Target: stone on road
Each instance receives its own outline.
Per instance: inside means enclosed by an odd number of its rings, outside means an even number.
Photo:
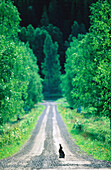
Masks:
[[[67,131],[66,127],[59,113],[58,114],[56,103],[52,102],[46,102],[45,104],[44,102],[45,108],[45,109],[39,119],[30,139],[26,143],[20,151],[12,157],[0,160],[0,170],[31,170],[46,169],[50,170],[51,169],[55,170],[60,169],[68,170],[75,169],[83,169],[81,170],[88,169],[99,169],[103,170],[111,168],[111,162],[99,160],[94,159],[92,156],[88,156],[85,152],[81,151],[80,149],[74,142],[71,138]],[[63,150],[65,154],[65,158],[59,158],[59,144],[61,144],[63,148]]]

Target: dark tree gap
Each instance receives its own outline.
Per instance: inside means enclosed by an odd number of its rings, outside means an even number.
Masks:
[[[82,0],[84,1],[76,0],[46,0],[24,0],[26,1],[20,0],[14,0],[14,3],[17,7],[20,13],[20,16],[22,20],[20,25],[25,27],[29,25],[30,24],[35,28],[41,25],[41,23],[40,21],[43,13],[43,9],[45,5],[46,6],[48,14],[49,19],[49,23],[54,25],[60,28],[63,33],[64,37],[64,39],[67,39],[70,33],[71,29],[71,26],[73,23],[75,19],[79,24],[84,23],[88,32],[89,25],[90,27],[89,18],[90,12],[89,7],[92,3],[98,1],[96,0]]]

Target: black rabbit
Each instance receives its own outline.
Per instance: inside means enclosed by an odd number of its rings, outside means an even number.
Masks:
[[[63,145],[59,144],[60,148],[59,149],[59,158],[65,158],[65,154],[63,150],[62,151],[62,146]]]

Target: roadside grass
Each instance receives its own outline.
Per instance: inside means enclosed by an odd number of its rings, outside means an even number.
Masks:
[[[43,111],[44,110],[44,106],[42,105],[36,105],[36,107],[31,110],[28,114],[26,114],[22,117],[20,121],[14,123],[9,123],[5,124],[2,126],[0,126],[0,159],[3,159],[7,157],[11,156],[19,151],[23,145],[30,137],[32,133],[33,128],[34,129],[37,122],[38,118]],[[12,121],[14,122],[14,120]]]
[[[111,152],[110,133],[110,120],[106,117],[99,117],[91,116],[87,111],[86,113],[84,109],[81,110],[84,110],[80,113],[77,113],[76,109],[74,110],[72,110],[70,109],[68,104],[66,103],[60,103],[62,104],[58,104],[58,110],[62,117],[66,125],[68,131],[71,135],[74,140],[75,138],[75,143],[80,146],[81,150],[85,151],[86,152],[90,155],[93,155],[94,158],[100,160],[102,160],[111,161]]]
[[[57,103],[66,103],[67,102],[65,96],[64,98],[60,98],[54,101]]]

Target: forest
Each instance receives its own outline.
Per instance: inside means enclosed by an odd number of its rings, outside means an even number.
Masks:
[[[84,1],[76,0],[47,0],[49,1],[41,0],[2,0],[0,3],[0,124],[2,125],[14,117],[16,117],[18,121],[21,115],[30,110],[32,107],[43,99],[53,99],[64,96],[72,109],[80,107],[88,108],[92,108],[91,114],[101,116],[107,116],[110,120],[110,129],[111,127],[111,4],[109,0],[82,0]]]
[[[98,1],[96,0],[85,0],[81,1],[77,0],[40,0],[42,1],[36,0],[14,0],[14,3],[17,7],[20,13],[20,17],[22,18],[21,25],[22,26],[27,26],[30,24],[35,28],[39,26],[51,23],[52,24],[55,26],[59,27],[62,32],[63,32],[64,38],[68,38],[69,35],[71,30],[71,25],[72,25],[74,20],[76,20],[79,24],[84,23],[88,31],[88,29],[90,24],[89,21],[90,10],[89,7],[92,3]],[[45,15],[45,22],[42,22],[42,19]]]

